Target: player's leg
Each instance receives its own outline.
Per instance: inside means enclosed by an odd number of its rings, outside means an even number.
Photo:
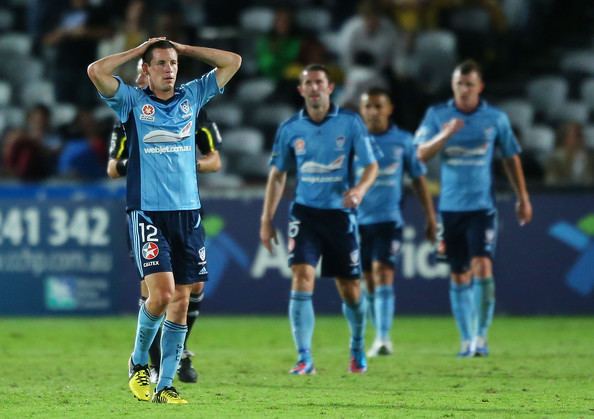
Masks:
[[[452,313],[459,331],[461,340],[461,349],[457,356],[464,357],[474,356],[474,337],[475,333],[474,318],[474,303],[471,271],[465,230],[467,221],[465,215],[460,213],[442,213],[443,231],[443,243],[445,247],[445,252],[451,271],[451,277],[449,294]]]
[[[471,228],[469,240],[470,244],[470,251],[472,259],[471,264],[473,276],[473,285],[477,333],[476,334],[476,356],[487,356],[489,352],[487,342],[487,333],[493,319],[495,304],[495,287],[493,273],[492,261],[495,251],[497,235],[497,215],[495,211],[489,212],[479,212],[475,217]]]
[[[178,372],[178,377],[180,381],[188,383],[197,383],[198,373],[193,366],[191,358],[195,355],[187,348],[187,342],[194,324],[199,315],[202,301],[204,297],[204,282],[198,282],[192,285],[188,308],[187,318],[186,320],[188,329],[184,343],[184,350],[180,362]]]
[[[150,379],[151,383],[156,384],[158,380],[159,373],[159,369],[161,357],[160,345],[161,335],[161,328],[159,327],[151,345],[149,349],[150,365],[149,369],[150,373]],[[143,279],[140,284],[141,284],[141,296],[139,300],[139,307],[141,307],[146,301],[148,297],[148,289]]]
[[[393,351],[393,347],[390,336],[395,310],[395,295],[393,286],[395,271],[392,266],[379,261],[374,261],[372,266],[373,278],[375,285],[374,300],[375,308],[374,306],[376,336],[373,344],[368,352],[368,356],[373,357],[380,355],[390,355]]]
[[[189,298],[191,288],[191,284],[175,284],[172,297],[167,307],[167,312],[163,327],[161,344],[162,354],[162,358],[159,381],[157,384],[153,398],[153,402],[160,403],[169,403],[184,404],[188,402],[181,398],[176,390],[173,386],[173,381],[183,349],[184,342],[187,330],[186,320]],[[147,283],[150,290],[150,283]],[[173,275],[171,279],[173,282]]]
[[[361,296],[360,283],[360,279],[349,277],[336,277],[336,284],[339,294],[343,301],[342,305],[343,313],[348,323],[351,332],[350,345],[350,351],[351,357],[349,367],[349,371],[353,373],[364,373],[367,369],[367,362],[364,348],[366,316],[366,300]]]
[[[372,273],[372,258],[373,234],[372,227],[368,225],[359,225],[360,248],[361,252],[361,262],[363,273],[364,284],[362,284],[362,290],[363,296],[366,300],[368,315],[373,327],[376,327],[375,321],[374,302],[374,298],[375,286]]]
[[[315,317],[312,298],[314,289],[315,279],[315,269],[312,265],[300,263],[291,265],[292,273],[292,282],[289,306],[289,318],[294,341],[298,354],[297,364],[288,372],[297,375],[304,375],[316,373],[315,372],[311,350],[313,334],[315,323]]]

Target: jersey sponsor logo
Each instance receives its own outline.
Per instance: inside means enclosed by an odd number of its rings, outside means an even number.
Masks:
[[[335,140],[336,142],[336,146],[338,150],[342,150],[344,147],[346,140],[345,136],[340,136]]]
[[[400,166],[400,162],[396,162],[394,163],[389,165],[378,170],[378,176],[389,176],[395,174]]]
[[[149,104],[144,104],[142,107],[141,111],[140,120],[152,122],[156,121],[155,120],[155,109],[153,105]]]
[[[153,242],[148,242],[143,246],[142,251],[142,255],[144,259],[151,260],[157,257],[159,253],[159,249],[158,245]]]
[[[144,148],[143,150],[145,154],[164,154],[171,153],[188,152],[192,152],[192,146],[188,145],[187,146],[177,145],[168,145],[166,146],[157,146]]]
[[[294,145],[295,154],[297,155],[301,155],[305,154],[306,150],[306,144],[304,140],[305,139],[299,138],[295,140]]]
[[[183,118],[185,119],[191,116],[192,112],[192,108],[191,107],[188,99],[186,99],[180,103],[179,107],[183,114]]]
[[[477,147],[469,148],[471,147],[453,146],[449,146],[444,149],[444,154],[448,157],[476,157],[485,156],[488,151],[488,144],[486,142]]]
[[[157,260],[151,260],[151,261],[143,263],[143,267],[146,268],[152,266],[159,266],[159,261]]]
[[[176,142],[181,141],[190,136],[192,131],[193,121],[189,121],[178,133],[171,132],[166,130],[154,130],[147,133],[143,138],[144,143],[157,143]]]
[[[344,161],[344,155],[342,155],[330,163],[326,164],[311,161],[304,163],[300,168],[301,173],[329,173],[341,169],[343,165]]]

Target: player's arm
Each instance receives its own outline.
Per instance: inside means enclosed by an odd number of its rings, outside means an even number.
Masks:
[[[377,162],[373,162],[366,166],[365,167],[360,179],[358,183],[343,194],[343,204],[345,208],[356,208],[361,202],[364,196],[375,180],[378,173],[379,167]]]
[[[106,97],[113,97],[117,91],[119,84],[118,80],[113,77],[115,69],[129,61],[141,57],[150,44],[166,39],[162,37],[160,38],[151,38],[135,48],[119,53],[109,55],[90,64],[87,69],[87,74],[95,86],[99,93]]]
[[[109,147],[109,159],[107,167],[107,173],[110,178],[118,178],[127,175],[127,165],[128,161],[127,156],[127,137],[122,125],[118,123],[114,127],[113,129]]]
[[[417,148],[417,155],[420,160],[424,162],[427,162],[440,152],[450,138],[464,126],[464,123],[461,119],[453,118],[443,125],[442,129],[433,137],[428,141],[419,145]]]
[[[424,211],[426,221],[425,232],[426,239],[432,242],[436,240],[437,227],[436,216],[432,198],[428,188],[426,180],[424,176],[420,176],[413,179],[413,188],[418,199]]]
[[[272,254],[272,243],[278,244],[276,232],[272,223],[275,214],[284,191],[287,176],[287,172],[280,171],[277,167],[273,165],[270,170],[266,186],[262,213],[261,218],[260,235],[260,239],[265,248]]]
[[[513,156],[503,159],[503,164],[505,172],[517,198],[516,209],[516,214],[520,225],[528,224],[532,218],[532,207],[526,185],[524,174],[519,156],[514,154]]]
[[[179,55],[184,55],[198,60],[216,68],[216,77],[217,83],[220,88],[224,87],[240,68],[242,60],[241,56],[232,52],[217,49],[202,47],[186,45],[170,41],[176,49]]]

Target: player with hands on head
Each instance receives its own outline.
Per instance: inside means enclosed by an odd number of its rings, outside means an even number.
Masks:
[[[139,311],[134,349],[129,361],[129,387],[136,399],[146,401],[151,400],[148,350],[162,322],[160,375],[152,398],[152,402],[182,404],[186,402],[173,386],[173,381],[183,350],[187,330],[186,319],[192,284],[205,281],[208,274],[204,241],[204,231],[201,221],[196,156],[194,122],[200,110],[211,98],[220,93],[241,66],[241,57],[232,52],[177,43],[161,38],[152,38],[135,48],[102,58],[89,65],[87,73],[104,101],[113,109],[124,125],[128,143],[129,153],[126,167],[128,224],[135,261],[140,277],[144,278],[150,295]],[[215,68],[199,78],[176,87],[179,55],[185,55],[201,61]],[[148,79],[148,88],[131,87],[112,74],[120,65],[141,57],[143,61],[142,68]]]
[[[439,202],[439,209],[443,232],[440,242],[451,269],[450,296],[451,308],[461,336],[460,357],[488,356],[487,333],[493,318],[495,303],[495,288],[493,276],[493,262],[497,233],[497,213],[494,198],[492,164],[496,147],[500,150],[504,169],[517,198],[516,210],[519,224],[523,225],[531,221],[532,209],[519,156],[521,149],[514,135],[507,115],[480,98],[484,86],[481,67],[474,60],[465,60],[454,69],[451,84],[454,97],[449,101],[429,108],[415,135],[418,157],[425,162],[436,156],[440,156],[441,180],[441,192]]]

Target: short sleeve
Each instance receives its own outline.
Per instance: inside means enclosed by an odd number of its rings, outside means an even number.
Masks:
[[[355,153],[359,161],[362,166],[367,166],[377,161],[372,144],[372,139],[367,130],[363,122],[359,116],[354,117],[353,126],[354,143]],[[376,149],[380,150],[377,146]]]
[[[424,143],[428,141],[432,138],[439,132],[440,128],[436,120],[435,115],[432,108],[429,108],[426,112],[424,117],[420,125],[415,133],[414,140],[414,145],[417,146]]]
[[[285,125],[281,125],[278,129],[275,138],[269,163],[270,166],[275,166],[279,171],[286,172],[291,167],[291,163],[290,159],[292,155],[289,140],[287,137],[287,130]]]
[[[118,75],[113,77],[118,81],[119,85],[115,93],[112,97],[107,97],[99,93],[100,98],[115,112],[119,120],[123,123],[127,122],[130,112],[131,112],[138,94],[138,90],[135,88],[126,84]]]
[[[219,88],[216,79],[216,69],[214,69],[203,75],[201,78],[193,80],[183,85],[183,88],[187,89],[189,93],[200,108],[210,101],[213,97],[224,92],[224,88]]]

